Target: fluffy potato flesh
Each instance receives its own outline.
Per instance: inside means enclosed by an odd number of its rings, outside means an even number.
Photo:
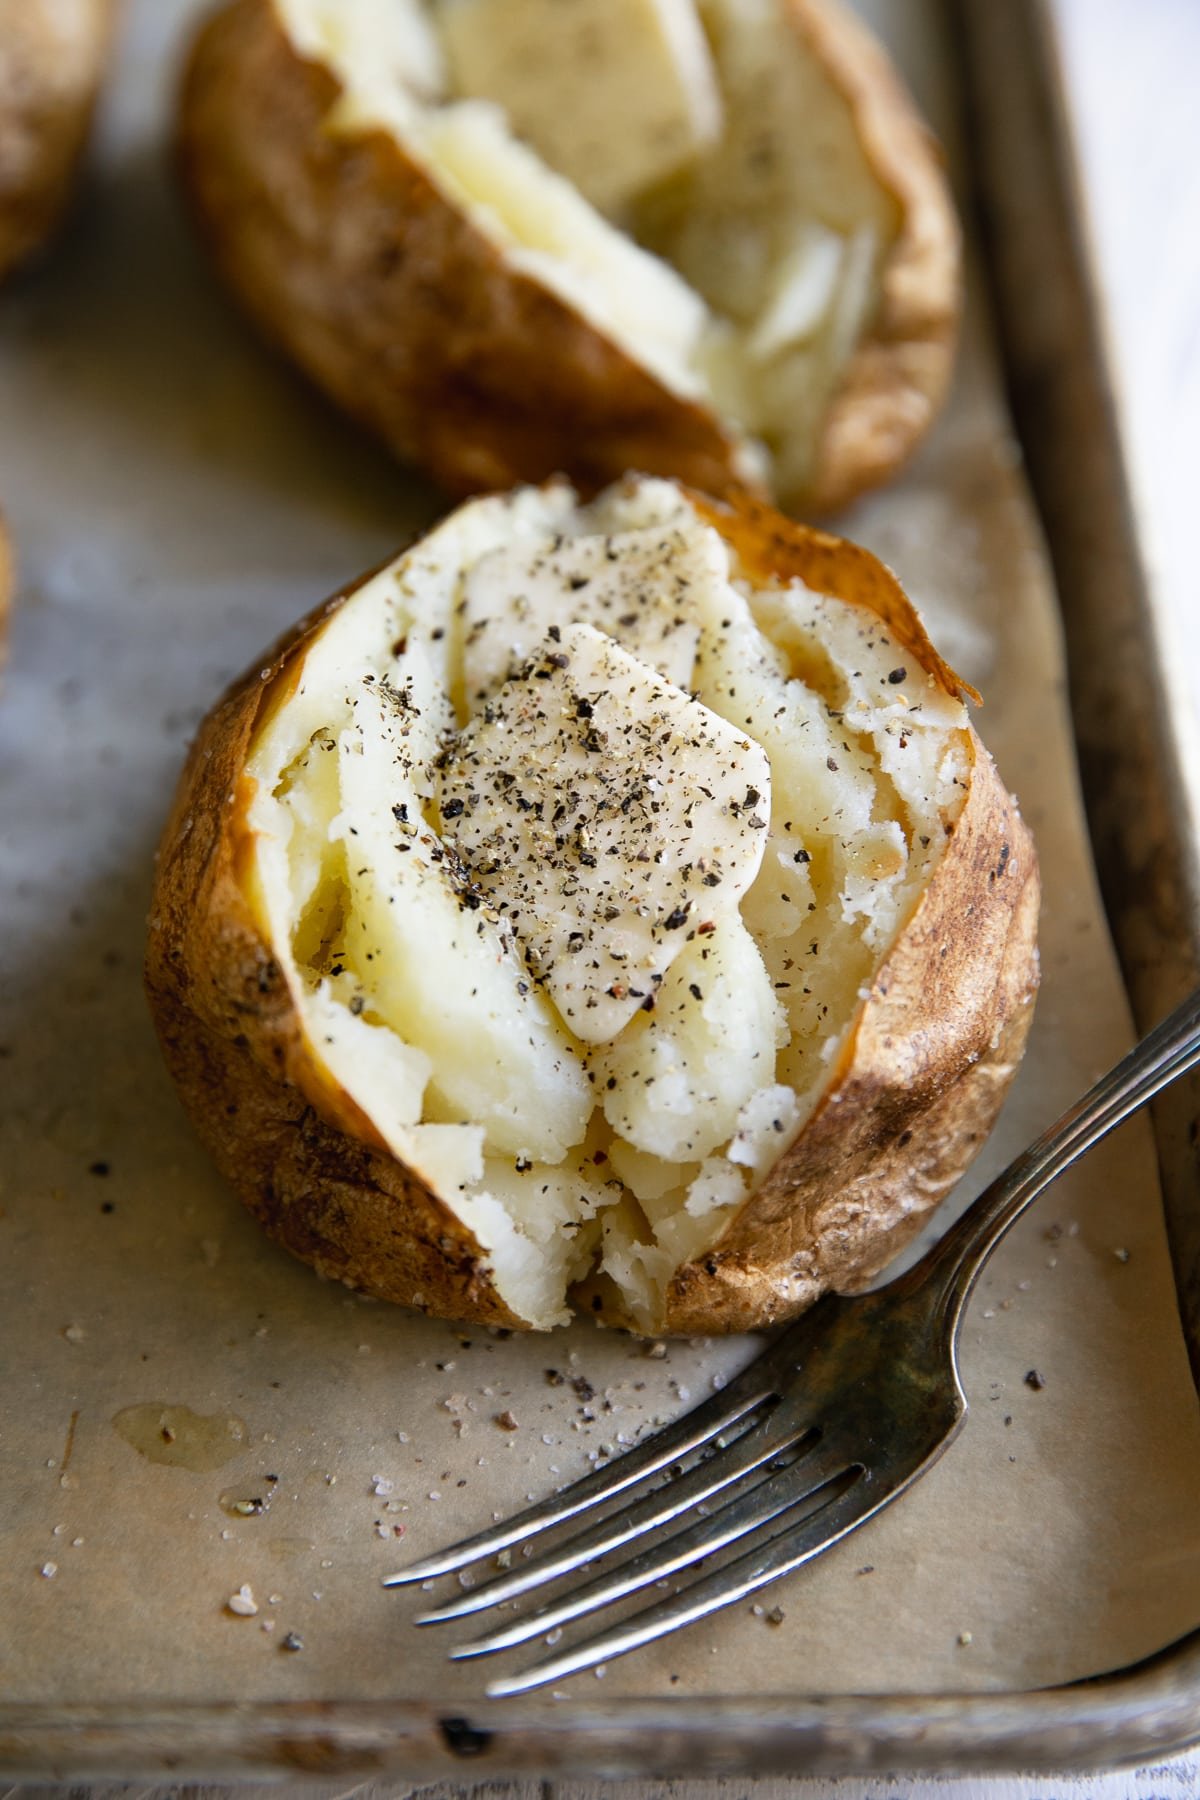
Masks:
[[[384,129],[518,271],[533,276],[680,398],[710,406],[734,438],[734,474],[767,485],[786,501],[802,498],[812,483],[824,417],[881,305],[883,271],[902,228],[902,206],[867,154],[850,87],[839,84],[788,0],[512,0],[273,0],[293,47],[333,69],[342,91],[327,128],[344,135]]]
[[[655,1330],[674,1272],[707,1251],[792,1146],[818,1101],[877,972],[933,875],[968,791],[972,742],[961,703],[871,611],[747,569],[697,504],[671,483],[628,481],[585,506],[563,485],[472,502],[351,596],[321,628],[258,726],[248,755],[250,859],[244,882],[265,940],[288,979],[312,1055],[404,1166],[416,1172],[476,1237],[497,1291],[514,1315],[541,1328],[565,1319],[571,1286],[597,1271],[617,1285],[628,1318]]]

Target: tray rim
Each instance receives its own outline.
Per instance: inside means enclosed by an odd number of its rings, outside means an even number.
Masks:
[[[1130,1669],[1040,1691],[897,1696],[761,1697],[733,1700],[686,1696],[586,1704],[480,1701],[468,1715],[417,1702],[301,1702],[0,1708],[0,1767],[8,1774],[41,1780],[186,1777],[196,1779],[464,1778],[467,1763],[473,1783],[507,1777],[633,1777],[975,1773],[1096,1771],[1160,1760],[1186,1749],[1200,1734],[1200,1635],[1198,1630]]]
[[[1200,1742],[1200,1634],[1198,1629],[1138,1664],[1097,1677],[1040,1690],[956,1694],[705,1697],[579,1702],[477,1701],[466,1716],[421,1701],[58,1705],[53,1702],[0,1704],[0,1774],[43,1780],[171,1777],[270,1780],[412,1777],[474,1780],[527,1776],[820,1775],[1102,1770],[1159,1760]],[[1140,748],[1162,785],[1171,827],[1164,902],[1181,928],[1162,955],[1147,950],[1143,921],[1129,913],[1129,881],[1138,872],[1117,811],[1089,773],[1081,726],[1088,700],[1071,622],[1092,616],[1068,604],[1080,570],[1059,556],[1062,495],[1052,467],[1026,457],[1062,600],[1085,799],[1107,912],[1136,1019],[1144,1029],[1195,982],[1200,963],[1200,887],[1195,848],[1180,825],[1188,816],[1124,463],[1051,0],[942,0],[968,90],[973,55],[977,83],[986,40],[990,76],[999,33],[1005,82],[1024,82],[1020,101],[1045,150],[1043,216],[1058,228],[1063,267],[1086,330],[1073,355],[1104,429],[1099,449],[1103,480],[1118,502],[1108,522],[1123,555],[1126,599],[1137,629],[1140,714],[1149,700],[1155,724]],[[1200,1083],[1192,1082],[1154,1110],[1184,1332],[1200,1384],[1200,1226],[1186,1226],[1187,1201],[1197,1213],[1193,1165],[1179,1152],[1200,1111]],[[999,239],[984,179],[981,195],[989,280],[1018,433],[1030,450],[1027,382],[1037,346],[1008,328],[1003,301],[1005,245]],[[982,121],[974,120],[971,177],[979,185]]]

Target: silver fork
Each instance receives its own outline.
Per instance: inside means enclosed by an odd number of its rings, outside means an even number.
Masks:
[[[417,1618],[417,1624],[442,1623],[512,1600],[657,1531],[654,1543],[543,1606],[451,1651],[453,1659],[479,1656],[560,1632],[568,1624],[748,1541],[752,1547],[595,1636],[488,1685],[489,1695],[513,1695],[599,1665],[750,1596],[832,1547],[905,1491],[940,1456],[967,1418],[967,1404],[957,1369],[957,1340],[965,1304],[987,1259],[1017,1218],[1059,1174],[1156,1093],[1200,1061],[1200,990],[1157,1027],[1003,1172],[920,1262],[882,1289],[850,1299],[828,1294],[720,1392],[666,1429],[548,1499],[385,1580],[386,1587],[428,1580],[521,1545],[522,1562]],[[657,1474],[666,1476],[650,1492],[577,1531],[560,1547],[526,1559],[529,1539],[604,1504]]]

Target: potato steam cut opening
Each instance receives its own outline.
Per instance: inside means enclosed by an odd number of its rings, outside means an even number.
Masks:
[[[258,729],[250,754],[251,900],[290,986],[314,1055],[387,1143],[476,1235],[505,1304],[539,1328],[565,1320],[570,1287],[595,1270],[618,1285],[632,1320],[651,1330],[673,1271],[709,1249],[809,1118],[878,967],[929,881],[963,801],[970,764],[963,709],[870,612],[790,583],[754,584],[717,531],[672,483],[630,480],[585,507],[565,484],[472,502],[353,594],[323,627]]]
[[[327,127],[346,136],[378,127],[394,135],[435,184],[518,269],[540,281],[678,395],[710,405],[737,439],[742,479],[764,479],[785,499],[801,496],[813,473],[822,419],[880,302],[882,268],[900,229],[900,206],[867,161],[848,95],[839,89],[782,0],[498,0],[273,0],[295,50],[332,68],[344,90]]]

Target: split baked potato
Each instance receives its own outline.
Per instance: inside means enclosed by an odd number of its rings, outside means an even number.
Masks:
[[[542,1329],[565,1320],[572,1301],[642,1333],[723,1333],[793,1316],[826,1289],[861,1286],[911,1237],[980,1147],[1020,1056],[1036,986],[1037,867],[1029,835],[966,716],[963,685],[936,653],[896,580],[869,553],[745,501],[719,502],[660,479],[630,477],[586,505],[565,482],[468,502],[413,548],[337,596],[253,667],[209,715],[191,752],[160,851],[148,944],[147,989],[170,1072],[221,1169],[271,1234],[323,1273],[378,1296],[457,1319]]]
[[[57,224],[69,198],[76,169],[85,141],[112,31],[115,0],[0,0],[0,279],[44,243]]]
[[[185,187],[220,272],[261,328],[346,410],[455,493],[500,488],[565,472],[589,492],[632,467],[680,478],[714,494],[744,487],[794,510],[830,510],[891,475],[922,437],[947,387],[959,312],[959,232],[936,150],[877,42],[830,0],[448,0],[229,0],[200,31],[183,81],[179,133]]]

